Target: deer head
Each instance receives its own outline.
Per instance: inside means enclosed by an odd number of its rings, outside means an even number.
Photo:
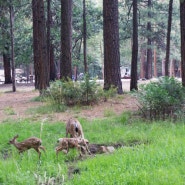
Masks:
[[[14,144],[16,139],[20,136],[17,134],[17,135],[13,137],[14,138],[10,140],[9,143],[10,144]]]

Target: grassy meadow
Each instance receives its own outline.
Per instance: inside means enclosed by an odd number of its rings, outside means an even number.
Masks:
[[[180,185],[185,184],[185,173],[184,169],[185,163],[185,127],[184,122],[171,123],[170,121],[148,122],[132,118],[132,114],[124,113],[119,116],[112,115],[99,119],[95,119],[91,121],[82,118],[78,118],[83,127],[85,137],[92,143],[113,145],[118,143],[124,145],[110,154],[100,154],[88,156],[83,159],[78,160],[78,154],[76,150],[72,150],[66,155],[60,152],[57,160],[55,153],[56,142],[58,138],[65,136],[65,125],[60,122],[50,123],[46,121],[41,122],[34,122],[28,119],[16,121],[14,120],[8,120],[0,124],[1,135],[0,136],[0,185],[35,185],[39,184],[68,185],[77,185],[81,184],[86,185],[159,185]],[[46,154],[42,150],[41,161],[38,160],[38,154],[32,149],[27,151],[20,155],[14,146],[7,143],[15,134],[19,134],[18,142],[31,136],[35,136],[41,138],[46,149]]]

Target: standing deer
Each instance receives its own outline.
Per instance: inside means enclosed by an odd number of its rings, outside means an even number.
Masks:
[[[13,144],[19,151],[19,153],[21,153],[32,148],[35,149],[36,152],[38,152],[39,158],[40,159],[41,154],[40,150],[41,148],[44,152],[45,150],[46,149],[42,146],[41,145],[42,142],[41,139],[35,137],[31,137],[21,142],[17,142],[17,140],[16,140],[19,136],[17,135],[13,137],[14,138],[10,140],[9,143],[9,144]]]
[[[75,119],[71,118],[70,118],[67,123],[66,126],[66,137],[67,139],[69,133],[70,135],[70,137],[73,138],[84,138],[84,135],[82,127],[79,121]]]

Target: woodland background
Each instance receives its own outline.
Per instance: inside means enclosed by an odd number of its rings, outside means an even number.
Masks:
[[[64,78],[68,77],[76,80],[80,73],[88,73],[92,78],[96,77],[104,79],[104,89],[109,89],[112,84],[118,88],[118,93],[122,93],[122,89],[120,81],[120,67],[122,66],[131,71],[125,71],[130,73],[131,83],[130,89],[137,89],[137,78],[150,79],[153,77],[172,75],[171,76],[181,77],[184,85],[184,62],[183,55],[184,39],[183,35],[184,29],[183,23],[184,19],[184,1],[173,0],[167,1],[137,0],[129,1],[125,0],[103,1],[80,0],[72,1],[59,0],[38,1],[16,0],[4,1],[0,0],[0,7],[1,11],[0,26],[1,29],[0,40],[1,68],[4,68],[5,83],[13,83],[13,90],[15,90],[16,75],[15,68],[23,68],[28,81],[30,76],[34,76],[36,89],[44,89],[49,86],[49,82],[59,78]]]

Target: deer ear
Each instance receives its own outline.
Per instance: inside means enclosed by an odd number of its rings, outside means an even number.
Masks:
[[[19,137],[18,133],[14,138],[18,138]]]

